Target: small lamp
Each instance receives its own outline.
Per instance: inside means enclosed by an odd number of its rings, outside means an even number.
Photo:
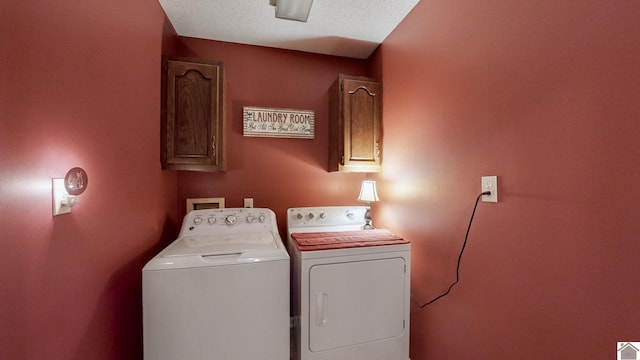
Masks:
[[[376,182],[372,180],[364,180],[362,183],[361,190],[359,195],[358,200],[367,203],[367,209],[364,216],[365,222],[364,229],[373,229],[370,207],[370,202],[376,202],[380,200],[376,190]]]

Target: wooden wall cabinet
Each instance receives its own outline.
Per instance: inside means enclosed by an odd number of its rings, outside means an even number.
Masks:
[[[224,137],[224,72],[223,63],[197,59],[170,57],[164,57],[162,63],[162,95],[161,160],[163,169],[176,170],[208,171],[212,172],[225,170]]]
[[[331,87],[329,91],[329,121],[330,125],[329,164],[328,171],[353,172],[377,172],[381,171],[382,145],[382,122],[381,115],[382,87],[380,81],[371,78],[347,76],[341,74]]]

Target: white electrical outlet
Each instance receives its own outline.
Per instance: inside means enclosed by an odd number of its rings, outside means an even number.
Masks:
[[[482,187],[481,191],[484,192],[489,191],[492,193],[489,195],[482,195],[482,202],[489,202],[498,203],[498,181],[497,176],[483,176],[481,179],[481,187]]]
[[[253,208],[253,198],[244,198],[244,208]]]

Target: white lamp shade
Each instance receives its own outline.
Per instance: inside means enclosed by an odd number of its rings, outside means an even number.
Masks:
[[[308,18],[313,0],[276,0],[276,17],[279,18],[299,21],[306,22]]]
[[[371,180],[364,180],[362,183],[361,190],[358,199],[359,201],[368,202],[375,202],[380,200],[376,188],[376,182]]]

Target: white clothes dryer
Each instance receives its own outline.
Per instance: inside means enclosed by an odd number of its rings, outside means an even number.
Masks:
[[[287,244],[292,262],[292,314],[294,318],[294,348],[292,358],[298,360],[409,360],[410,243],[387,230],[364,230],[366,206],[334,206],[333,207],[293,208],[287,210]]]
[[[143,283],[143,334],[144,360],[174,360],[178,359],[199,360],[237,360],[246,359],[287,360],[290,352],[289,299],[289,257],[277,229],[275,214],[270,209],[246,208],[228,208],[191,211],[186,215],[178,238],[146,264],[142,271]]]

